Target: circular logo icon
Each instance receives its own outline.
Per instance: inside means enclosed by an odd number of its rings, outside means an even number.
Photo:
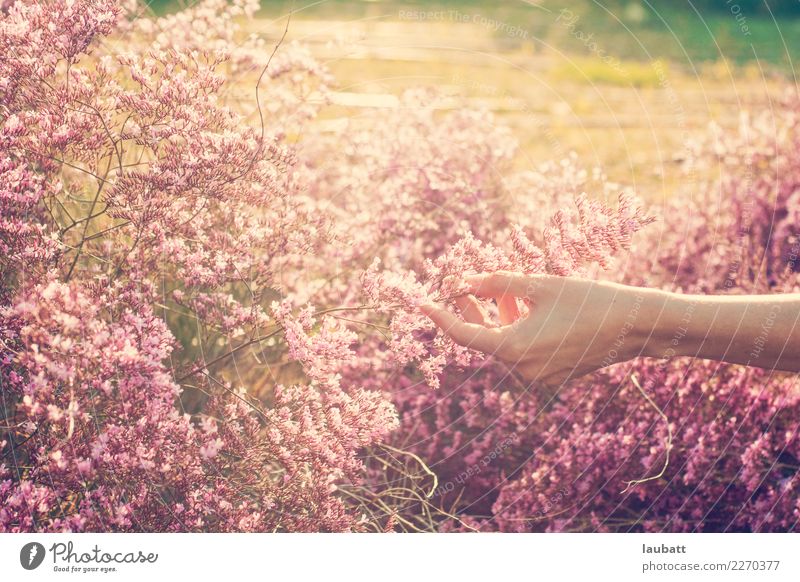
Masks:
[[[40,566],[45,557],[45,549],[43,545],[37,542],[30,542],[23,546],[20,552],[20,562],[23,568],[27,570],[33,570]]]

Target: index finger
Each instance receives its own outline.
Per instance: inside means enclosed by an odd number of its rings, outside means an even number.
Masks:
[[[499,348],[503,338],[500,330],[493,328],[488,328],[482,325],[464,322],[446,309],[433,304],[421,305],[420,310],[426,315],[441,329],[458,344],[485,352],[492,353],[496,352]]]

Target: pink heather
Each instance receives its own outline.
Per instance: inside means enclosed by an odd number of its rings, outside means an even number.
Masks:
[[[795,378],[739,366],[687,360],[628,362],[569,383],[554,395],[520,384],[501,363],[455,344],[439,332],[418,307],[434,302],[452,308],[465,274],[498,270],[608,277],[628,283],[699,292],[777,292],[800,289],[800,138],[797,99],[787,99],[778,111],[743,118],[739,131],[712,130],[687,163],[716,166],[720,180],[704,186],[709,195],[676,194],[654,225],[630,191],[582,168],[574,155],[514,173],[515,141],[485,110],[435,114],[435,94],[422,90],[405,93],[399,109],[368,112],[366,120],[333,137],[311,124],[333,80],[302,46],[281,45],[259,85],[260,105],[233,97],[237,78],[254,85],[272,50],[261,39],[241,40],[241,17],[252,17],[259,2],[207,0],[171,16],[132,18],[141,5],[109,0],[16,0],[0,14],[0,411],[0,531],[473,531],[778,531],[794,528],[800,516],[800,399]],[[632,373],[672,422],[671,462],[664,477],[623,490],[625,482],[656,471],[663,464],[667,426],[630,383]],[[421,463],[439,477],[436,491]]]

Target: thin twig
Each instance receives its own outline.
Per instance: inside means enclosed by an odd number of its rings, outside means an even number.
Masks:
[[[626,482],[626,487],[621,493],[627,492],[632,486],[658,479],[664,475],[669,464],[669,456],[672,445],[672,441],[673,437],[671,425],[667,416],[641,387],[635,375],[633,373],[630,378],[635,386],[648,402],[658,413],[663,419],[667,427],[668,435],[666,443],[665,463],[660,472],[656,475]]]
[[[228,352],[218,357],[211,361],[196,367],[186,374],[175,380],[178,384],[211,366],[231,356],[242,349],[261,342],[274,336],[281,332],[284,328],[280,327],[268,335],[252,339],[232,349]]]
[[[438,477],[427,465],[420,457],[415,454],[408,451],[405,451],[398,449],[386,444],[381,444],[380,447],[384,448],[396,453],[409,456],[419,463],[423,470],[433,478],[433,484],[431,490],[426,494],[426,498],[431,498],[438,487]]]

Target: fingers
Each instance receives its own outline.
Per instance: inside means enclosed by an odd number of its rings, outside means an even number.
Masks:
[[[516,298],[513,295],[505,294],[497,298],[497,304],[499,312],[500,323],[503,325],[508,325],[513,323],[520,317],[520,313]]]
[[[481,305],[473,296],[467,295],[455,298],[455,302],[466,322],[487,326],[491,326],[491,320]]]
[[[454,300],[465,321],[490,327],[494,327],[490,317],[481,304],[473,295],[459,295]],[[514,322],[520,317],[520,313],[516,299],[513,295],[505,294],[497,298],[497,304],[499,312],[501,325],[506,325]],[[458,286],[458,279],[450,275],[443,281],[447,284],[456,287]]]
[[[496,327],[492,320],[479,301],[473,295],[466,295],[455,298],[454,302],[456,303],[463,318],[466,322],[492,327]],[[510,295],[502,295],[497,301],[500,323],[502,325],[508,325],[520,318],[520,312],[516,298]]]
[[[502,271],[498,272],[468,276],[464,278],[473,294],[483,297],[495,297],[499,298],[505,295],[509,295],[513,297],[532,297],[538,288],[550,279],[550,275],[525,275],[517,273]]]
[[[491,329],[475,323],[468,323],[463,321],[446,309],[433,304],[420,305],[420,310],[426,315],[441,329],[458,344],[485,352],[494,353],[499,349],[502,338],[501,334],[495,329]]]

